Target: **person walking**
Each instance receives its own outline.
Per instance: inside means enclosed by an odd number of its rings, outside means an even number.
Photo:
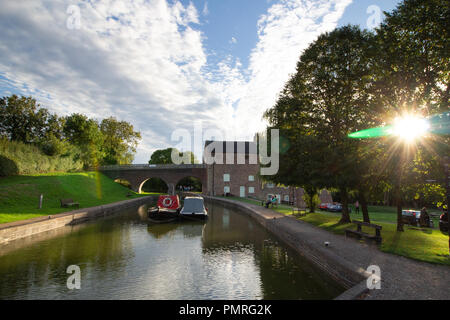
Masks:
[[[355,203],[355,213],[358,214],[359,214],[359,204],[358,199]]]

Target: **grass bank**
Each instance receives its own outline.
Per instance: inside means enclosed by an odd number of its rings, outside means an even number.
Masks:
[[[444,234],[437,228],[438,225],[435,220],[435,229],[423,228],[409,226],[405,226],[405,232],[396,232],[396,209],[389,207],[369,207],[369,214],[372,222],[382,226],[383,228],[381,233],[383,240],[379,250],[386,252],[403,256],[417,260],[440,264],[450,265],[448,235]],[[298,219],[312,224],[333,233],[343,235],[345,234],[345,229],[356,227],[351,224],[338,224],[341,216],[340,213],[323,212],[317,212],[301,217],[295,217]],[[292,207],[285,205],[279,205],[272,209],[286,215],[292,215]],[[245,198],[231,197],[230,199],[254,204],[261,205],[261,201]],[[362,214],[351,213],[351,218],[357,220],[362,220]],[[372,234],[375,230],[363,228],[363,231]]]
[[[60,199],[65,198],[70,198],[79,203],[81,208],[91,207],[134,198],[150,194],[139,195],[135,193],[98,172],[84,172],[80,173],[59,173],[41,174],[21,176],[13,176],[0,178],[0,223],[10,222],[38,217],[44,215],[56,214],[73,210],[73,208],[61,208],[60,203]],[[44,194],[42,209],[38,209],[39,201],[39,195]]]
[[[83,166],[82,161],[73,159],[76,157],[72,154],[68,154],[64,156],[50,156],[46,155],[36,146],[16,141],[10,141],[0,137],[0,176],[9,176],[20,175],[37,174],[51,172],[73,172],[80,171]]]

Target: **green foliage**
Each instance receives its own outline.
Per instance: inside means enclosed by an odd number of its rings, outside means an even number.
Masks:
[[[85,115],[79,114],[73,114],[65,118],[64,133],[68,141],[72,144],[78,147],[81,151],[80,158],[86,168],[99,166],[104,155],[102,151],[102,143],[104,138],[102,133],[96,120],[92,119],[88,119]]]
[[[39,106],[32,97],[19,97],[15,95],[8,97],[4,97],[0,99],[0,131],[1,135],[15,141],[20,141],[26,143],[38,142],[45,134],[44,128],[50,113],[45,109],[39,109]]]
[[[48,155],[49,156],[56,156],[67,155],[72,149],[73,151],[73,146],[68,143],[67,141],[61,140],[56,137],[52,134],[50,134],[45,140],[41,141],[39,145],[44,154]]]
[[[308,206],[309,209],[310,207],[310,212],[314,212],[315,211],[315,207],[316,209],[320,203],[320,199],[318,193],[311,193],[305,192],[303,196],[304,203],[305,202]]]
[[[16,141],[39,146],[43,153],[49,156],[61,157],[70,156],[83,163],[84,168],[95,167],[102,164],[128,164],[132,162],[138,141],[141,137],[140,133],[134,131],[132,125],[124,121],[118,121],[112,117],[103,120],[100,124],[95,120],[81,114],[76,113],[63,118],[59,117],[55,114],[50,114],[47,109],[41,108],[32,97],[21,97],[13,96],[0,98],[0,137],[12,141]],[[4,169],[3,172],[13,172],[13,169]],[[45,168],[54,167],[48,164]],[[8,168],[7,161],[3,160]],[[38,172],[44,172],[44,168]]]
[[[83,165],[80,161],[76,160],[74,155],[50,156],[45,155],[37,146],[30,145],[20,142],[14,141],[10,141],[4,138],[0,138],[0,176],[5,176],[21,174],[33,174],[49,172],[63,172],[81,170]]]
[[[374,118],[368,102],[370,96],[367,89],[370,85],[370,59],[373,54],[372,41],[373,35],[354,26],[346,26],[322,35],[303,52],[297,65],[297,71],[286,85],[275,106],[266,112],[266,117],[272,127],[282,129],[282,136],[289,140],[290,149],[281,156],[280,165],[281,169],[274,178],[277,182],[298,185],[308,188],[336,187],[340,189],[343,200],[343,222],[349,221],[346,202],[348,189],[356,186],[359,177],[354,174],[358,159],[355,155],[358,147],[358,142],[346,138],[350,132],[360,129],[363,124],[372,123]]]
[[[133,160],[138,142],[141,138],[141,134],[139,132],[135,132],[132,125],[124,121],[118,121],[113,117],[102,120],[100,126],[100,130],[104,138],[102,148],[104,155],[102,163],[114,165],[115,164],[130,164]]]
[[[185,152],[184,153],[175,148],[166,148],[168,149],[157,150],[151,155],[151,159],[149,160],[149,164],[174,164],[173,160],[172,159],[172,154],[176,154],[179,157],[183,159],[190,159],[187,161],[183,161],[183,163],[187,164],[191,164],[198,163],[198,161],[193,153],[189,151]]]
[[[362,31],[352,26],[346,26],[322,35],[303,52],[297,65],[297,71],[287,83],[274,107],[268,110],[265,115],[271,127],[281,129],[281,136],[289,141],[289,149],[280,154],[280,170],[276,176],[269,178],[276,182],[313,188],[325,187],[338,190],[344,209],[342,222],[350,221],[346,212],[349,191],[356,190],[364,211],[366,199],[373,200],[374,194],[382,195],[384,191],[391,190],[397,202],[400,214],[402,201],[439,204],[444,200],[441,159],[450,153],[450,141],[448,136],[427,136],[422,143],[408,145],[394,137],[368,140],[346,139],[349,133],[369,128],[382,126],[393,121],[394,117],[407,113],[426,116],[448,111],[450,74],[448,51],[450,44],[448,22],[450,18],[449,2],[441,0],[405,0],[392,12],[375,32]],[[425,183],[431,179],[438,183]]]

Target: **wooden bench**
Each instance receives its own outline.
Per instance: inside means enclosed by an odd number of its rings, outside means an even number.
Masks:
[[[307,208],[305,207],[298,208],[294,207],[291,209],[293,210],[292,214],[294,215],[305,216],[307,213]]]
[[[79,208],[79,203],[75,202],[71,199],[60,199],[61,207],[75,207]]]
[[[371,240],[375,240],[377,243],[381,243],[382,240],[381,233],[382,226],[377,225],[360,221],[355,221],[355,219],[352,223],[357,225],[357,230],[346,229],[345,231],[346,235],[347,236],[351,234],[356,235],[360,238],[363,237],[367,238]],[[372,235],[362,232],[362,226],[373,228],[375,229],[375,235]]]

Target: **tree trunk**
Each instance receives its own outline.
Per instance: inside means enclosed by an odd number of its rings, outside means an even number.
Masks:
[[[363,221],[367,223],[370,223],[370,219],[368,210],[368,206],[367,201],[365,196],[365,192],[361,189],[360,188],[359,194],[359,198],[362,212],[363,216]]]
[[[348,209],[348,196],[347,189],[345,188],[341,188],[343,189],[340,189],[342,205],[342,216],[340,222],[339,220],[339,224],[341,224],[350,223],[351,221]]]
[[[309,205],[310,213],[314,213],[315,211],[314,196],[316,195],[317,191],[312,189],[308,191],[309,199],[309,203],[310,201]]]
[[[404,231],[403,225],[402,212],[402,200],[400,186],[396,186],[397,191],[396,189],[395,191],[396,197],[397,217],[397,231],[402,232]]]

